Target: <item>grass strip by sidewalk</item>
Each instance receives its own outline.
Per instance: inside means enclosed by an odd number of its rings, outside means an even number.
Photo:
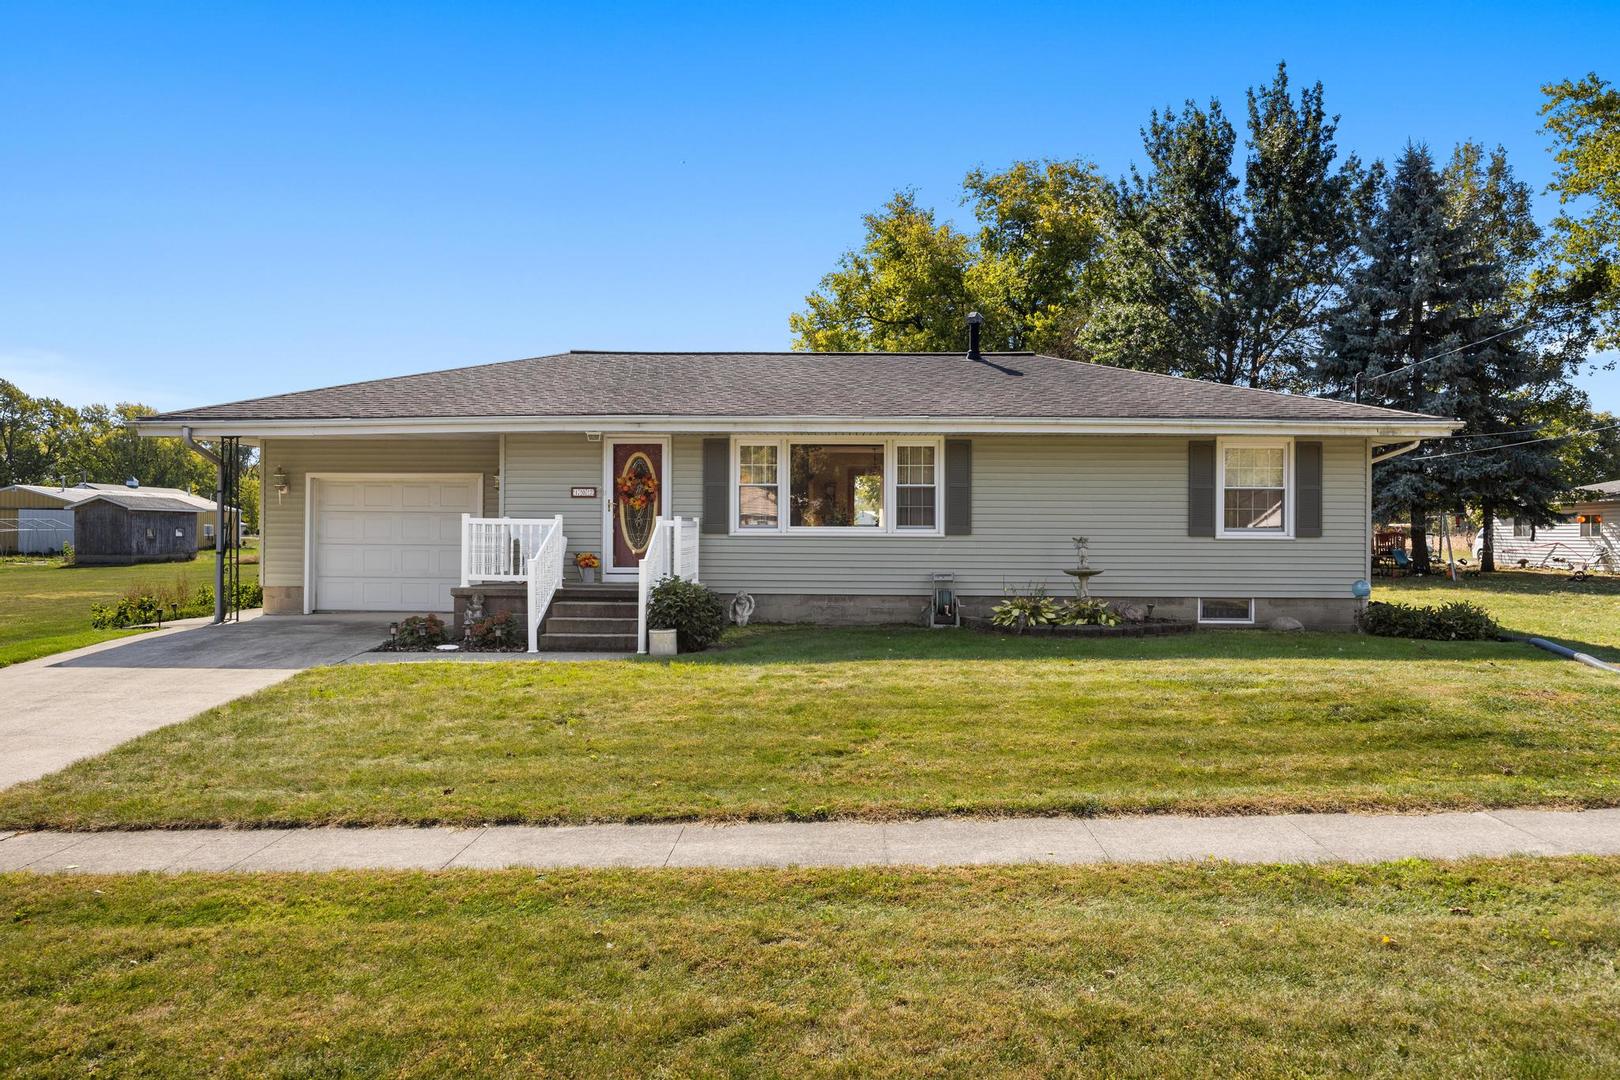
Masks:
[[[1346,635],[1208,634],[1141,641],[1053,642],[896,630],[767,630],[734,636],[734,647],[693,662],[431,664],[323,668],[0,794],[0,827],[105,827],[861,818],[919,815],[1469,808],[1514,805],[1596,806],[1620,804],[1620,679],[1516,645],[1399,642]]]
[[[439,1076],[827,1075],[1456,1076],[1484,1077],[1613,1075],[1620,1071],[1620,859],[1566,858],[1318,867],[1183,866],[886,871],[347,873],[313,875],[60,877],[0,876],[0,1071],[8,1075]]]

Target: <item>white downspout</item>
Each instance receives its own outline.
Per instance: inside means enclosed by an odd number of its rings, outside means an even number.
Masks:
[[[1418,448],[1423,440],[1419,439],[1403,444],[1381,454],[1374,454],[1370,463],[1375,464],[1404,455]]]

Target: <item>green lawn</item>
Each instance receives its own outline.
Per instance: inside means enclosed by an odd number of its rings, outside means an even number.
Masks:
[[[1505,571],[1453,583],[1444,577],[1381,579],[1375,583],[1375,599],[1431,605],[1458,599],[1470,601],[1488,610],[1506,629],[1523,634],[1547,637],[1611,661],[1620,662],[1620,577],[1609,576],[1573,583],[1569,574],[1531,571]]]
[[[372,873],[246,876],[0,877],[0,1071],[8,1075],[435,1076],[901,1076],[930,1075],[1556,1077],[1620,1075],[1620,860],[1566,858],[1320,867],[1179,866],[891,871]]]
[[[167,587],[182,579],[192,588],[213,582],[215,555],[210,550],[191,562],[112,567],[68,567],[58,558],[8,556],[0,559],[0,667],[138,632],[127,630],[94,630],[89,627],[89,610],[92,603],[111,603],[129,590],[150,585]],[[241,566],[243,581],[257,581],[257,562]],[[242,557],[257,559],[252,548],[244,549]]]
[[[1214,812],[1620,804],[1620,679],[1520,645],[1405,642],[1343,634],[1212,633],[1149,640],[1043,641],[911,629],[837,630],[756,628],[729,636],[730,647],[689,661],[377,665],[322,668],[0,795],[0,827],[156,827],[225,824],[343,824],[865,818],[966,813]]]

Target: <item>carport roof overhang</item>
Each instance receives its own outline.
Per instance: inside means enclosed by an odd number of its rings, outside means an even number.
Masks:
[[[1418,439],[1449,435],[1462,426],[1459,421],[1437,417],[1381,417],[1377,419],[1160,418],[1152,417],[859,416],[649,415],[606,414],[585,416],[547,417],[520,416],[281,419],[188,419],[176,416],[134,422],[143,437],[176,437],[188,428],[197,439],[237,436],[251,443],[274,437],[382,437],[515,434],[524,433],[716,433],[786,434],[794,433],[982,435],[999,434],[1210,436],[1221,435],[1328,436],[1364,437],[1377,440]]]

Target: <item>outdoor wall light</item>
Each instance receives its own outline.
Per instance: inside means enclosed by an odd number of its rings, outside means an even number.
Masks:
[[[284,468],[279,467],[272,473],[272,483],[278,498],[278,503],[290,490],[289,477]]]

